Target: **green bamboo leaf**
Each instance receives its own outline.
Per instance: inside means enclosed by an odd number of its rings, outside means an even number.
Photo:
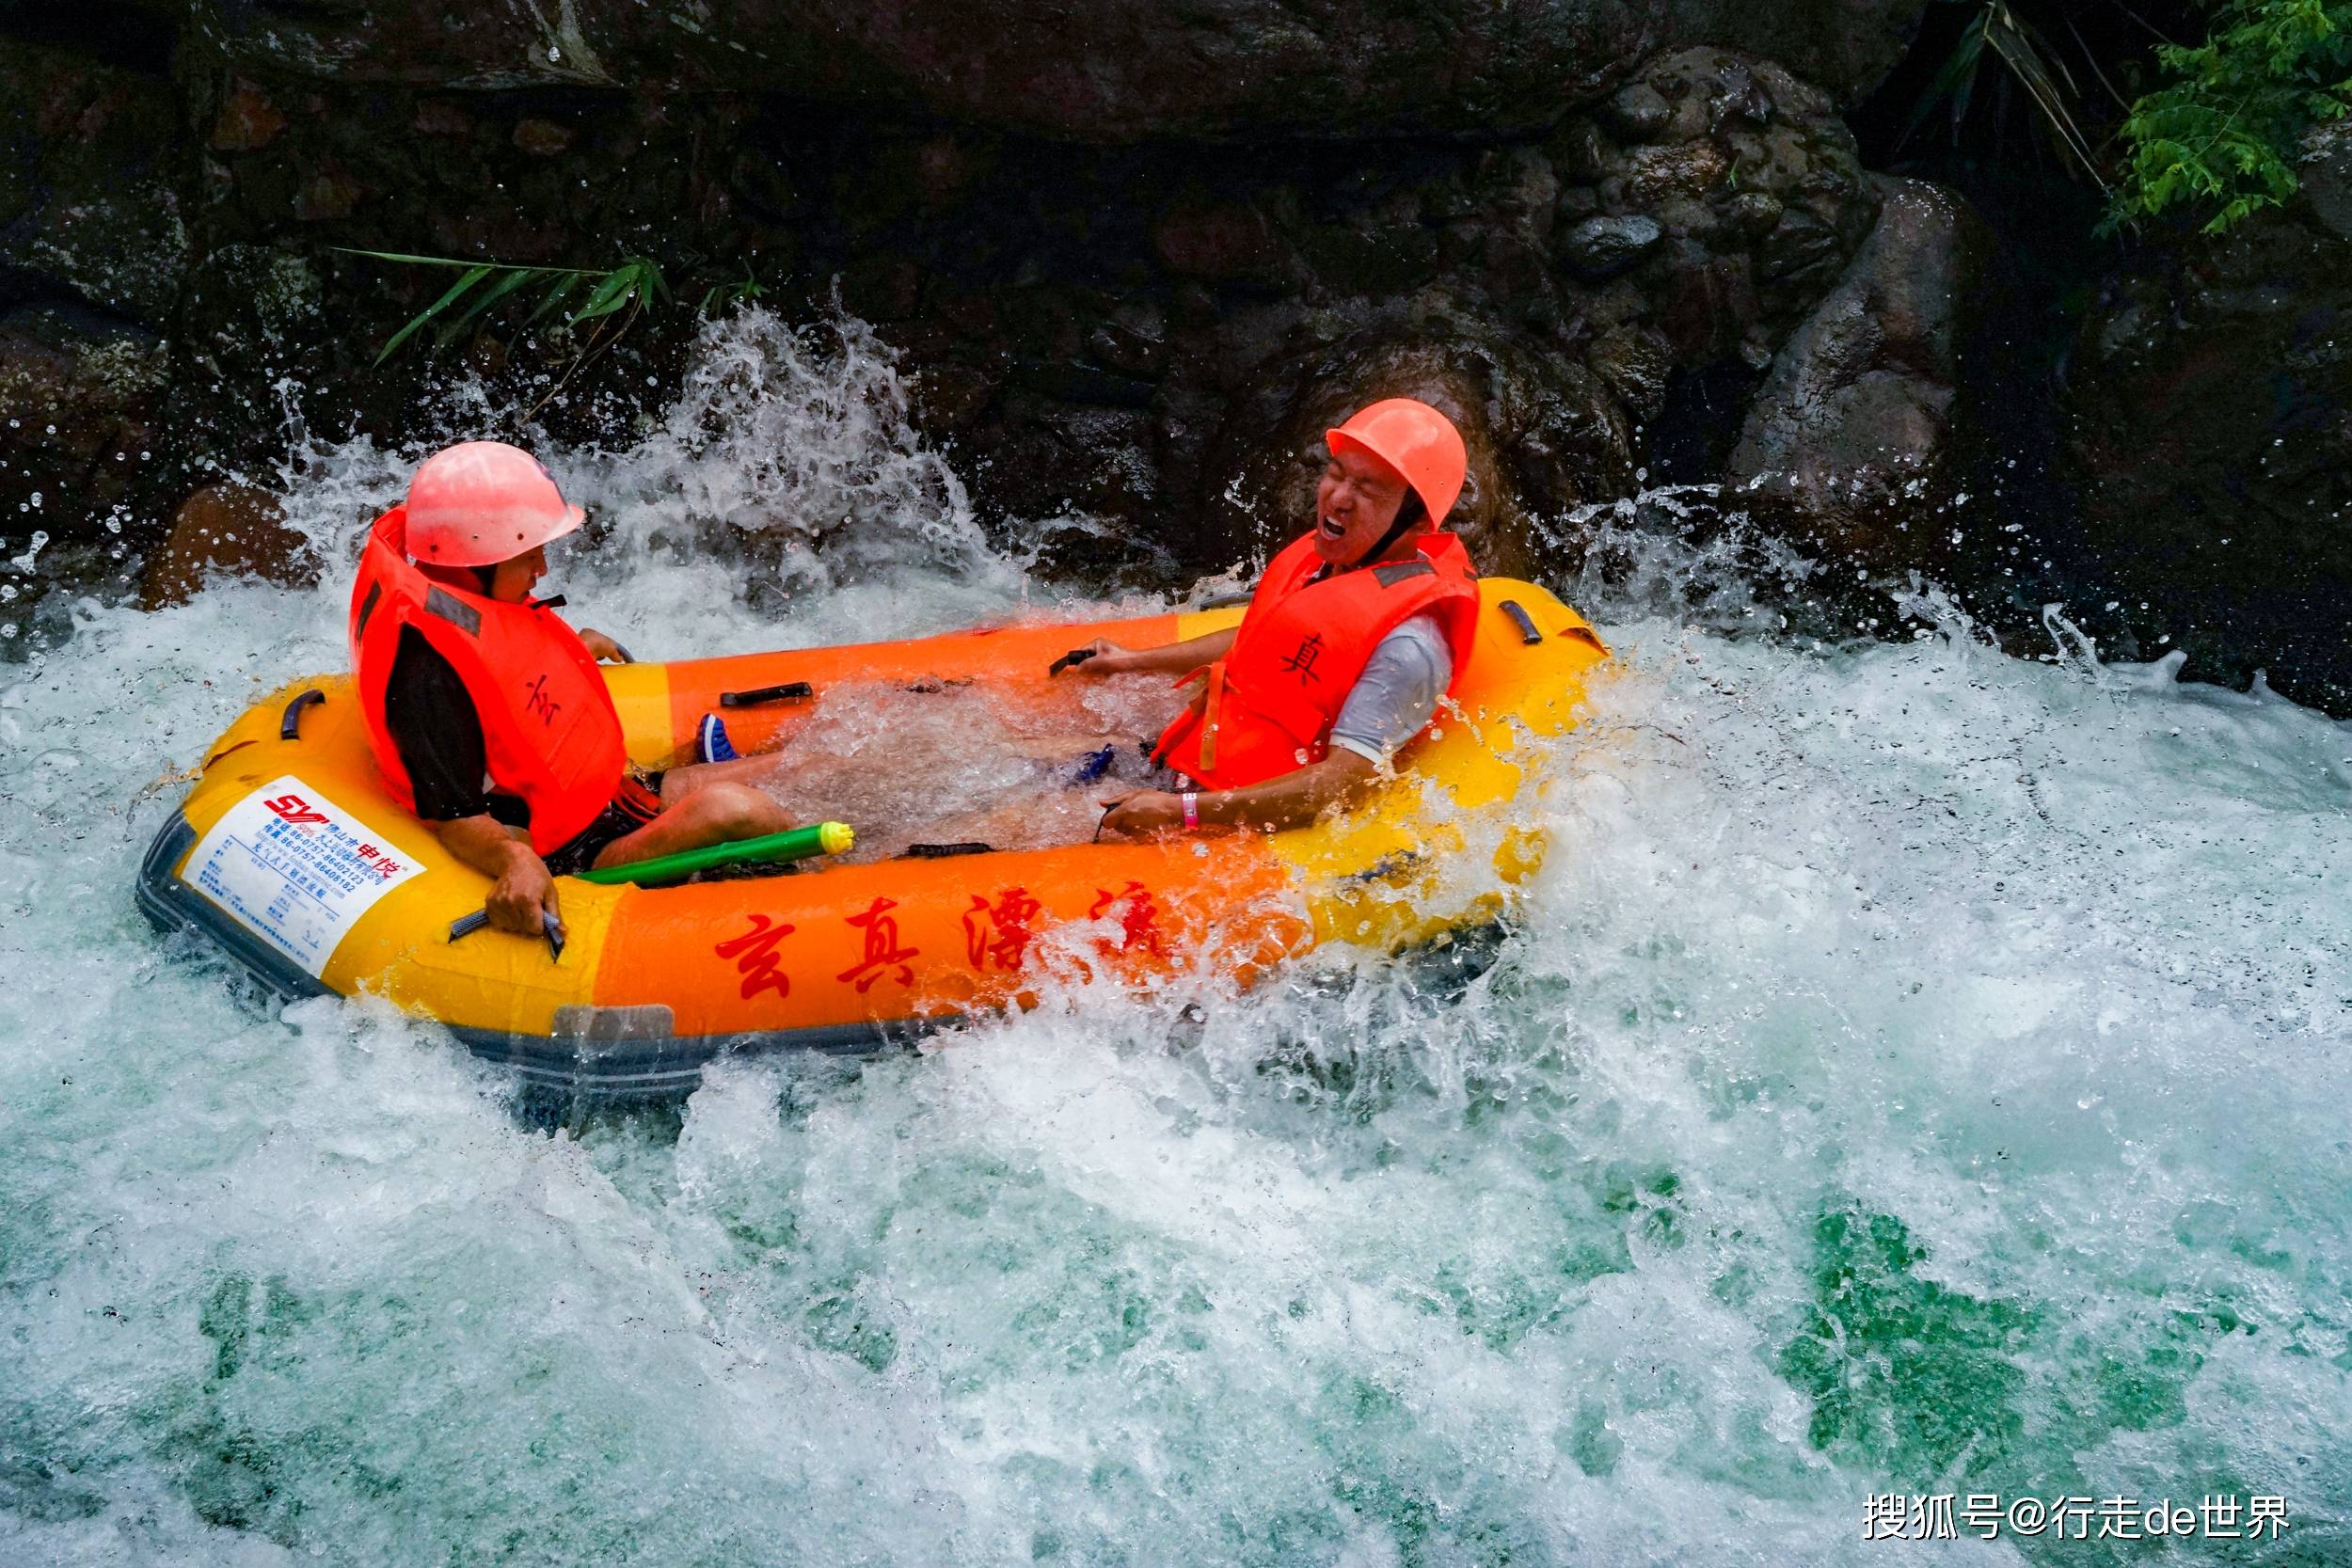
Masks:
[[[539,269],[528,268],[513,268],[490,288],[484,291],[473,299],[452,324],[453,327],[462,326],[482,314],[537,276]]]
[[[584,274],[567,271],[558,277],[523,324],[527,328],[551,310],[583,280]]]
[[[636,256],[627,260],[640,269],[645,285],[647,301],[669,300],[671,294],[659,264],[650,258]]]
[[[342,253],[403,263],[458,268],[485,264],[478,261],[462,259],[388,252],[336,246],[331,248]],[[486,264],[496,266],[501,264],[492,262]]]
[[[439,314],[494,270],[490,264],[475,264],[436,302],[407,323],[381,350],[374,363],[380,366],[411,336]]]
[[[568,318],[571,325],[617,311],[640,284],[637,270],[633,263],[625,263],[605,276],[587,300]]]

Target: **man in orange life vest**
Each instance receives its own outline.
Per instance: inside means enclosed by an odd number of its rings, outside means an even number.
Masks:
[[[1077,669],[1089,674],[1168,672],[1200,683],[1191,705],[1162,735],[1153,754],[1179,774],[1178,788],[1132,793],[1112,805],[1103,826],[1134,837],[1222,824],[1273,830],[1300,826],[1361,791],[1434,717],[1438,699],[1458,685],[1470,652],[1479,597],[1474,573],[1458,538],[1437,531],[1462,490],[1467,467],[1465,443],[1445,415],[1415,399],[1389,399],[1369,405],[1326,435],[1329,459],[1318,487],[1315,529],[1274,556],[1239,626],[1153,649],[1131,650],[1098,641]]]
[[[546,545],[580,527],[583,510],[566,505],[547,468],[528,453],[501,442],[454,445],[425,460],[412,478],[406,499],[373,525],[353,594],[349,633],[359,696],[377,766],[395,799],[429,823],[451,854],[493,879],[486,911],[495,928],[538,936],[545,916],[561,918],[553,877],[786,830],[792,825],[781,807],[742,777],[765,759],[700,764],[641,776],[628,764],[621,723],[596,661],[628,659],[614,641],[593,629],[576,633],[531,593],[548,569]]]

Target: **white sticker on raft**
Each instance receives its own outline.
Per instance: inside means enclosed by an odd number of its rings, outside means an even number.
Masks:
[[[187,863],[185,879],[259,936],[318,977],[350,927],[384,895],[425,867],[405,853],[391,853],[377,842],[363,822],[293,775],[280,777],[233,805],[200,840]]]

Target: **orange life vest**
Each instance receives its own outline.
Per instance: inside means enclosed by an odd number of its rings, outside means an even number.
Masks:
[[[594,822],[620,787],[628,765],[621,721],[595,660],[578,636],[549,609],[502,602],[428,578],[405,554],[405,510],[395,507],[373,525],[354,591],[348,631],[359,696],[375,761],[396,800],[413,812],[414,790],[386,722],[385,695],[404,626],[413,626],[457,673],[481,720],[488,776],[495,790],[520,798],[529,808],[531,843],[542,856],[561,847]]]
[[[1367,662],[1385,635],[1415,614],[1435,611],[1444,630],[1453,659],[1452,690],[1459,686],[1471,650],[1479,594],[1468,554],[1454,534],[1423,534],[1414,558],[1340,572],[1314,581],[1322,564],[1310,533],[1278,553],[1262,578],[1228,657],[1189,677],[1205,683],[1192,704],[1162,735],[1155,754],[1164,762],[1210,788],[1233,788],[1262,782],[1324,759],[1331,728]]]

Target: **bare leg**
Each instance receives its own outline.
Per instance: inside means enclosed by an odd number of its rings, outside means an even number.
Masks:
[[[712,784],[723,784],[756,788],[755,781],[773,772],[779,765],[777,758],[768,752],[720,762],[680,765],[667,769],[660,791],[665,813]]]
[[[691,789],[675,805],[669,804],[668,782],[665,778],[665,808],[655,820],[608,845],[594,863],[599,868],[621,865],[720,843],[785,832],[794,825],[788,815],[772,799],[750,785],[719,779]]]

